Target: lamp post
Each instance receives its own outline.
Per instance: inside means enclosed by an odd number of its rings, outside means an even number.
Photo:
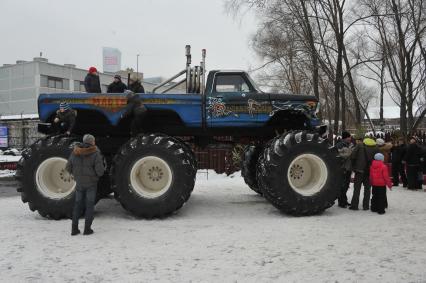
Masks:
[[[137,54],[137,65],[136,69],[137,73],[136,71],[137,75],[138,80],[139,78],[139,70],[138,72],[139,58],[140,54]]]

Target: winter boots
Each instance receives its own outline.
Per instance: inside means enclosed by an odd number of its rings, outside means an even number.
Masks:
[[[85,228],[83,235],[90,235],[94,233],[94,231],[90,228]]]
[[[78,229],[79,228],[74,226],[72,227],[71,236],[74,236],[80,234],[80,230]]]

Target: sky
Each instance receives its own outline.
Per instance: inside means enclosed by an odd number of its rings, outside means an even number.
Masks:
[[[122,68],[131,67],[136,69],[136,58],[139,53],[139,69],[146,77],[163,76],[167,77],[173,75],[185,67],[185,45],[192,45],[193,64],[200,64],[202,47],[207,49],[207,69],[248,69],[252,66],[256,66],[256,58],[249,46],[251,34],[256,30],[255,17],[247,12],[243,18],[237,19],[226,11],[224,0],[123,0],[119,1],[103,0],[75,0],[71,1],[59,0],[1,0],[0,33],[2,37],[0,57],[0,64],[13,63],[17,60],[31,60],[41,52],[50,62],[60,64],[71,63],[85,69],[93,65],[102,70],[102,47],[116,47],[122,52]]]

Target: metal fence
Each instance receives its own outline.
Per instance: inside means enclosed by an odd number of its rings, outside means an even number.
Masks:
[[[230,174],[239,170],[239,152],[242,148],[229,146],[230,147],[222,148],[206,149],[199,147],[192,147],[198,162],[199,169],[213,169],[219,174],[223,173]],[[43,136],[44,135],[37,132],[37,126],[38,120],[11,120],[9,121],[0,121],[0,124],[8,127],[9,131],[8,142],[10,148],[15,148],[20,150],[30,145]],[[13,163],[4,163],[0,164],[0,170],[5,169],[15,170],[17,164]],[[221,137],[226,141],[230,140],[230,137]]]

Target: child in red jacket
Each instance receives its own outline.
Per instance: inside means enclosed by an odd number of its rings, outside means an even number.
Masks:
[[[392,187],[392,183],[389,177],[388,170],[387,166],[384,163],[384,154],[378,153],[374,155],[374,159],[370,168],[370,181],[372,188],[371,211],[376,212],[379,214],[384,214],[387,204],[386,189],[386,185],[390,190]]]

